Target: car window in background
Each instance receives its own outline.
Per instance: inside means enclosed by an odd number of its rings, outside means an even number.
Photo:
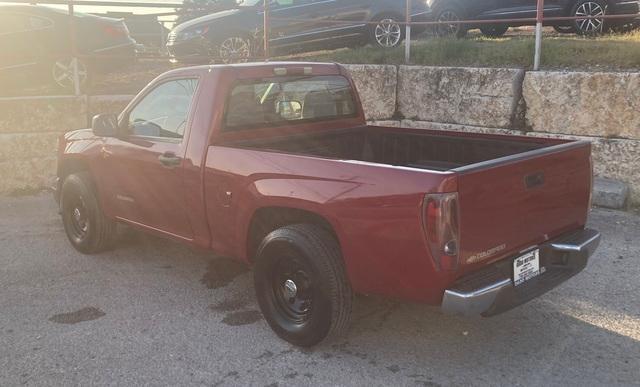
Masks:
[[[28,20],[28,24],[30,29],[43,29],[51,27],[54,24],[51,20],[44,18],[32,16],[29,16]]]
[[[347,79],[341,76],[303,76],[301,77],[285,77],[261,80],[256,82],[242,83],[234,87],[228,102],[225,124],[227,130],[234,130],[259,126],[275,126],[300,121],[326,120],[339,118],[352,117],[357,113],[356,105],[350,84]]]
[[[8,14],[0,14],[0,34],[14,33],[23,31],[27,29],[26,27],[25,18],[23,15],[15,14]]]
[[[182,79],[165,82],[158,86],[146,95],[129,113],[128,125],[131,135],[171,138],[176,139],[183,138],[191,104],[198,84],[198,79]]]

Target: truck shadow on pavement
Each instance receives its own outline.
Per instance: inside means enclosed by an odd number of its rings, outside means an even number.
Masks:
[[[443,315],[438,308],[375,297],[357,296],[352,328],[343,340],[307,349],[295,348],[277,339],[265,323],[259,324],[259,335],[285,349],[277,353],[271,346],[265,347],[259,363],[264,367],[292,356],[301,364],[332,366],[346,361],[353,367],[373,370],[420,385],[434,385],[466,381],[452,374],[443,379],[439,372],[425,371],[424,367],[428,364],[428,370],[447,369],[454,365],[473,368],[478,381],[495,382],[497,377],[503,382],[519,383],[514,374],[529,374],[527,383],[542,384],[550,380],[563,380],[570,384],[580,379],[606,383],[629,383],[639,378],[638,359],[640,352],[640,320],[636,314],[615,310],[606,298],[595,296],[589,278],[594,275],[586,274],[536,300],[504,314],[491,318],[469,318]],[[192,254],[206,260],[206,268],[198,282],[209,290],[207,298],[195,301],[221,317],[220,322],[232,329],[257,323],[262,320],[254,295],[250,272],[245,266],[230,259],[199,254],[182,247],[174,247],[184,256]],[[129,247],[136,249],[166,250],[169,242],[142,235],[143,242]],[[316,374],[312,372],[295,376],[309,381]],[[240,373],[256,373],[253,365]],[[590,271],[602,269],[599,265],[591,265]],[[177,260],[172,265],[177,268],[181,263]]]

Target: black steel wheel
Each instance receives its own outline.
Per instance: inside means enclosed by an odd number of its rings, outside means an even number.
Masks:
[[[67,176],[64,181],[61,191],[61,209],[64,228],[67,236],[73,247],[80,252],[86,254],[98,253],[112,247],[116,233],[116,223],[105,217],[100,208],[90,176],[84,172]]]
[[[262,312],[272,329],[283,339],[298,346],[308,347],[343,334],[349,326],[353,299],[353,293],[347,279],[339,247],[335,239],[329,232],[318,226],[306,224],[300,224],[283,227],[272,232],[263,240],[257,252],[254,273],[254,279],[257,298]]]

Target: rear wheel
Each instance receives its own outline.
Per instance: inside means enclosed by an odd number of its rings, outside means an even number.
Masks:
[[[577,17],[582,16],[592,17],[603,16],[606,14],[606,3],[600,0],[579,0],[574,6],[572,10],[572,15]],[[605,19],[595,18],[593,19],[577,19],[573,21],[573,26],[578,34],[583,35],[597,35],[605,32]]]
[[[254,273],[254,279],[257,298],[263,315],[273,330],[283,339],[295,345],[306,347],[315,345],[324,340],[338,337],[347,330],[350,322],[353,299],[353,293],[347,279],[338,243],[330,233],[318,226],[307,224],[300,224],[283,227],[272,232],[265,238],[258,249]]]
[[[94,254],[111,248],[115,240],[116,232],[116,223],[105,217],[101,209],[89,174],[85,173],[71,174],[65,179],[61,189],[61,209],[64,228],[68,238],[74,248],[84,254]]]
[[[435,34],[442,37],[453,36],[461,38],[467,35],[467,26],[459,22],[464,19],[462,12],[456,8],[446,8],[436,12],[436,21],[444,23],[435,25]]]
[[[501,37],[502,36],[508,31],[509,27],[508,25],[487,25],[482,27],[481,26],[480,30],[484,36],[488,37],[493,38]]]

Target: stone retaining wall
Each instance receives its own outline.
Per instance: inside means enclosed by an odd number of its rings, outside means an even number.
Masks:
[[[640,73],[528,72],[518,69],[458,68],[377,65],[348,65],[360,94],[368,120],[384,126],[428,127],[432,129],[588,139],[593,142],[596,175],[622,181],[630,185],[632,203],[640,206],[640,84]],[[88,117],[98,113],[119,113],[133,96],[103,96],[87,98],[0,98],[0,194],[28,192],[46,187],[55,169],[55,147],[57,136],[62,132],[88,126]]]

